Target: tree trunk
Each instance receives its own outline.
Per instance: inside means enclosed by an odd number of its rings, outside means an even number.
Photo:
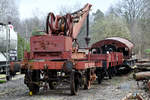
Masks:
[[[150,71],[146,72],[141,72],[133,74],[133,78],[137,80],[135,81],[145,80],[149,80],[150,78]]]
[[[144,62],[140,62],[136,63],[137,69],[141,71],[150,71],[150,61],[142,61]]]
[[[134,100],[132,99],[136,100],[134,99],[139,100],[144,100],[142,96],[140,94],[136,94],[130,93],[121,100]]]
[[[150,79],[147,84],[148,90],[149,88],[149,93],[150,91]]]

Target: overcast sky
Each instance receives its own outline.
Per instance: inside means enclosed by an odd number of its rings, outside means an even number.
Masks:
[[[31,17],[35,14],[35,12],[39,11],[45,14],[49,12],[53,12],[58,14],[60,11],[62,7],[67,7],[68,9],[70,8],[71,10],[73,6],[74,9],[77,8],[79,8],[74,6],[79,4],[82,8],[86,3],[88,3],[92,4],[92,12],[94,12],[97,10],[95,9],[100,9],[101,11],[106,12],[111,5],[115,4],[118,0],[18,0],[19,8],[20,15],[21,19],[23,19]],[[76,9],[77,10],[79,9]]]

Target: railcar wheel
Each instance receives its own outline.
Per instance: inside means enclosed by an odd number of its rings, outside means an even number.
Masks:
[[[25,82],[29,88],[30,92],[30,94],[33,94],[34,95],[38,93],[40,88],[41,87],[37,84],[35,83],[38,83],[40,78],[40,71],[38,70],[33,70],[31,73],[30,70],[27,74],[25,81],[26,80]]]
[[[111,68],[108,68],[108,73],[109,79],[112,79],[111,70]]]
[[[75,75],[75,72],[72,72],[70,78],[70,85],[71,95],[77,95],[79,88],[79,84],[78,79],[79,81],[78,77],[79,79],[78,75]]]
[[[91,75],[91,70],[89,68],[86,73],[86,83],[84,85],[84,89],[90,89],[91,85],[90,77]]]
[[[110,71],[111,69],[111,76],[115,76],[114,67],[115,66],[111,67]]]
[[[117,68],[116,67],[118,66],[115,66],[114,69],[115,77],[117,74]]]
[[[12,76],[11,75],[7,75],[6,78],[7,82],[8,81],[12,80]]]
[[[34,95],[38,93],[40,88],[39,87],[39,86],[35,84],[31,84],[33,85],[29,86],[29,91],[30,89],[29,95]]]
[[[119,67],[121,66],[118,66],[115,68],[116,72],[116,77],[119,73]]]
[[[100,84],[102,80],[102,72],[100,68],[97,68],[96,71],[97,78],[98,84]]]
[[[100,73],[98,76],[98,84],[101,84],[102,80],[102,75]]]
[[[49,82],[49,87],[51,90],[56,89],[57,83],[55,82]]]
[[[90,81],[86,81],[88,82],[84,85],[84,89],[90,89],[91,85],[91,82]]]

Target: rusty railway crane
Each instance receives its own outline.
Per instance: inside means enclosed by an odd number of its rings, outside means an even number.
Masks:
[[[63,16],[59,16],[59,15],[55,16],[54,14],[50,12],[47,17],[46,27],[46,31],[45,35],[32,36],[30,39],[30,52],[25,52],[24,55],[24,59],[21,63],[23,67],[21,68],[25,70],[25,77],[24,82],[30,90],[30,94],[35,94],[39,92],[40,87],[44,87],[48,82],[50,90],[51,89],[55,89],[58,84],[64,82],[70,84],[70,90],[72,95],[76,95],[79,89],[82,85],[85,89],[89,89],[92,81],[96,79],[95,69],[97,65],[101,63],[99,62],[92,61],[89,59],[89,55],[84,52],[78,52],[79,47],[76,38],[79,33],[81,28],[83,24],[87,17],[87,24],[88,22],[88,14],[92,5],[90,4],[86,4],[83,8],[73,13],[67,14]],[[88,35],[85,39],[88,45],[89,40]]]
[[[21,62],[21,70],[24,70],[25,75],[24,82],[30,90],[30,95],[38,93],[41,87],[45,88],[49,85],[49,89],[56,89],[57,85],[64,82],[70,84],[71,95],[77,95],[79,88],[83,87],[85,89],[89,89],[93,81],[97,79],[98,83],[100,84],[103,78],[107,76],[111,79],[112,76],[116,74],[119,68],[123,66],[128,66],[136,60],[131,59],[132,49],[134,45],[129,41],[125,39],[117,37],[107,38],[103,40],[98,41],[88,48],[88,44],[90,39],[88,36],[89,12],[92,5],[87,3],[83,8],[73,13],[69,13],[63,16],[58,16],[60,15],[55,16],[54,14],[50,12],[47,17],[46,24],[46,31],[44,35],[38,35],[30,37],[30,52],[24,52],[24,58]],[[87,48],[82,49],[88,52],[81,52],[77,41],[77,37],[83,24],[87,18],[87,35],[85,38]],[[11,65],[12,69],[14,64],[12,61]]]

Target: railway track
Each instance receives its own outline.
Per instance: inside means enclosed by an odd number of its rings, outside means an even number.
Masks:
[[[25,86],[23,81],[23,77],[12,81],[10,81],[4,84],[0,84],[0,100],[120,100],[124,97],[130,92],[135,93],[133,92],[143,93],[145,96],[145,92],[141,89],[138,89],[137,85],[135,85],[136,83],[136,81],[132,80],[131,77],[132,76],[130,73],[129,75],[117,76],[113,77],[110,81],[108,78],[105,78],[103,82],[99,85],[98,86],[97,82],[94,82],[94,85],[92,85],[91,89],[87,90],[82,90],[82,88],[77,96],[70,96],[69,93],[69,89],[67,89],[63,87],[59,87],[58,89],[54,90],[48,90],[47,92],[43,92],[42,89],[38,95],[30,96],[29,96],[28,92],[29,92],[27,87]],[[21,77],[19,74],[18,77]],[[148,100],[150,99],[145,99]],[[6,88],[3,88],[4,87]]]

